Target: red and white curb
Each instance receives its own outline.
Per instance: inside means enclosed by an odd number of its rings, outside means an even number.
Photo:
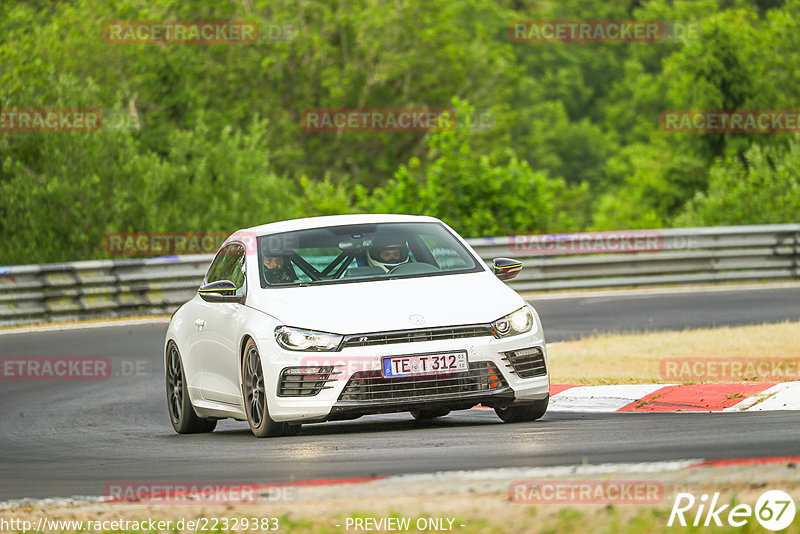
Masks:
[[[696,384],[692,385],[652,384],[588,386],[552,385],[548,411],[587,412],[725,412],[752,411],[800,410],[800,381],[784,383]]]

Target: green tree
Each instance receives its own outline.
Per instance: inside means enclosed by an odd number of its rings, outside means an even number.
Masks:
[[[785,144],[763,146],[756,143],[746,151],[743,158],[730,156],[711,167],[708,192],[699,192],[687,205],[684,211],[671,222],[678,226],[700,226],[758,224],[797,223],[800,212],[800,137],[794,136]]]
[[[467,129],[457,122],[455,127],[430,134],[428,141],[428,153],[424,161],[412,157],[408,165],[401,166],[386,186],[375,191],[373,195],[362,199],[361,207],[368,211],[434,215],[442,219],[466,236],[484,236],[571,230],[577,229],[581,224],[571,216],[577,210],[576,205],[585,201],[586,187],[569,189],[563,180],[550,178],[545,173],[535,171],[510,150],[502,158],[493,158],[475,153],[471,148]],[[456,101],[457,112],[469,114],[471,109],[468,105]]]

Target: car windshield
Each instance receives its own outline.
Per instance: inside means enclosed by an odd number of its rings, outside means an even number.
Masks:
[[[442,224],[433,222],[415,223],[386,223],[339,226],[295,231],[258,237],[258,247],[261,287],[360,282],[374,280],[442,275],[481,271],[481,265],[451,232]]]

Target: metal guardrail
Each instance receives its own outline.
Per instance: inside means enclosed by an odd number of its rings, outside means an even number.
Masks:
[[[751,280],[800,280],[800,224],[776,225],[696,228],[537,236],[519,236],[469,239],[470,244],[486,262],[496,257],[511,257],[523,260],[523,271],[509,285],[519,291],[529,291],[725,282]],[[193,296],[213,258],[210,254],[134,260],[103,260],[41,265],[0,267],[0,326],[101,317],[115,317],[142,314],[168,314]],[[626,251],[613,251],[626,248],[619,240],[626,235],[643,236],[640,248],[632,238]],[[605,243],[600,254],[592,243]]]
[[[541,249],[526,247],[525,237],[483,238],[469,241],[483,259],[507,255],[523,260],[523,271],[510,285],[519,291],[527,291],[726,282],[753,280],[788,280],[800,278],[800,224],[717,227],[631,231],[627,234],[639,234],[656,239],[655,247],[647,247],[635,252],[610,252],[598,254],[576,253],[560,255],[541,255]],[[627,232],[607,232],[622,235]],[[557,240],[563,236],[552,236]]]

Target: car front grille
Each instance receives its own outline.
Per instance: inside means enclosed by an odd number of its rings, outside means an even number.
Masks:
[[[331,382],[337,379],[334,376],[341,373],[333,372],[333,367],[327,366],[325,367],[293,367],[284,369],[281,373],[278,385],[278,396],[286,397],[295,396],[303,397],[308,396],[315,396],[323,389],[329,389],[333,386],[326,385]]]
[[[544,355],[540,347],[532,347],[503,353],[505,357],[502,359],[511,370],[521,378],[529,378],[546,375],[547,372]]]
[[[346,336],[342,343],[341,348],[394,344],[399,343],[419,342],[456,339],[489,336],[493,335],[491,325],[478,324],[474,325],[428,328],[359,334]]]
[[[457,398],[461,395],[484,392],[490,393],[507,387],[507,383],[495,365],[490,362],[471,362],[467,371],[437,375],[396,378],[384,378],[379,371],[360,371],[353,374],[339,397],[339,402],[399,402],[438,399]]]

